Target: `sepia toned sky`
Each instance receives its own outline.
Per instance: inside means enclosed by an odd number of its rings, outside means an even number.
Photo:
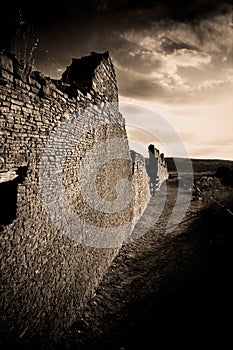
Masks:
[[[186,146],[189,156],[195,158],[208,158],[233,159],[233,9],[231,1],[200,0],[188,1],[183,0],[173,1],[166,0],[162,1],[136,0],[103,1],[99,0],[83,1],[73,0],[63,1],[43,0],[37,3],[20,1],[14,9],[4,8],[5,22],[1,24],[2,42],[15,43],[14,36],[19,10],[21,14],[21,23],[31,23],[31,41],[39,39],[39,44],[35,51],[37,68],[49,75],[58,78],[70,62],[71,58],[89,54],[90,50],[101,52],[109,49],[116,71],[119,89],[120,101],[133,104],[132,113],[129,108],[124,114],[128,123],[128,132],[131,139],[146,147],[151,142],[156,142],[157,133],[156,116],[153,120],[153,112],[166,120],[178,133]],[[164,138],[172,143],[172,136]]]

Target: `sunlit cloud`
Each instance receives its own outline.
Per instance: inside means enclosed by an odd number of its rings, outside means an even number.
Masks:
[[[179,1],[180,7],[176,7],[176,2],[153,1],[139,2],[123,0],[116,2],[110,0],[102,1],[94,1],[96,11],[94,17],[90,15],[82,16],[82,8],[86,6],[85,2],[80,0],[77,6],[80,10],[72,20],[62,22],[60,27],[59,41],[53,39],[57,36],[57,25],[44,32],[46,36],[44,42],[42,31],[40,63],[37,68],[44,70],[45,74],[59,78],[62,72],[70,62],[72,57],[79,57],[93,51],[102,52],[109,49],[116,72],[120,101],[129,101],[152,109],[163,117],[177,130],[186,145],[191,156],[206,157],[233,157],[230,150],[231,145],[230,141],[233,128],[232,121],[233,104],[232,100],[233,90],[233,42],[232,9],[229,1],[194,0],[186,7],[186,1]],[[129,134],[145,144],[144,133],[129,130]],[[146,129],[154,133],[156,127],[145,120],[144,124]],[[47,55],[54,57],[53,61],[48,62]],[[128,123],[128,117],[126,113],[125,118]]]

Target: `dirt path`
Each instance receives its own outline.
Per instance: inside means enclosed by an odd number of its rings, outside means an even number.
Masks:
[[[192,201],[184,221],[169,237],[165,235],[165,229],[176,195],[176,189],[171,183],[168,187],[167,201],[163,212],[156,224],[144,235],[133,243],[125,245],[116,258],[94,296],[85,309],[81,317],[65,335],[56,349],[68,349],[89,350],[106,349],[110,350],[149,349],[163,349],[167,346],[179,346],[188,349],[195,344],[197,348],[206,344],[207,349],[212,345],[221,342],[221,349],[227,337],[227,324],[225,312],[228,308],[230,314],[230,288],[225,288],[224,284],[228,283],[229,270],[221,247],[212,247],[206,238],[204,228],[202,224],[195,215],[201,209],[197,202]],[[155,199],[152,198],[151,205],[155,205]]]

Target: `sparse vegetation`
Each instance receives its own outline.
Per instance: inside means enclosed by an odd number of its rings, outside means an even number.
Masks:
[[[222,244],[226,249],[229,244],[233,242],[232,230],[233,222],[233,188],[230,186],[224,186],[219,178],[211,177],[204,177],[199,179],[196,183],[201,192],[200,191],[198,195],[202,196],[203,200],[203,208],[200,215],[203,222],[203,226],[205,229],[205,235],[208,240],[210,244]]]
[[[22,69],[22,71],[27,72],[29,68],[27,67],[33,68],[34,64],[35,64],[34,57],[34,53],[37,47],[39,42],[39,38],[36,37],[36,34],[32,25],[26,22],[23,18],[22,12],[20,10],[17,21],[16,35],[12,50],[15,54],[21,65]]]

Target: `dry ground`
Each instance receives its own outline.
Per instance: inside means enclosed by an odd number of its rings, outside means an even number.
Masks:
[[[202,201],[192,201],[183,223],[169,236],[165,236],[165,229],[176,194],[176,188],[172,181],[168,181],[168,193],[166,205],[158,222],[142,237],[130,244],[125,245],[117,256],[100,286],[80,317],[70,330],[66,332],[56,350],[66,349],[89,350],[105,349],[109,350],[154,349],[161,349],[178,346],[186,349],[204,347],[208,349],[213,346],[224,349],[228,342],[232,343],[230,333],[232,312],[231,261],[232,263],[231,246],[226,241],[211,238],[208,226],[208,221],[204,223],[199,213],[202,206]]]

